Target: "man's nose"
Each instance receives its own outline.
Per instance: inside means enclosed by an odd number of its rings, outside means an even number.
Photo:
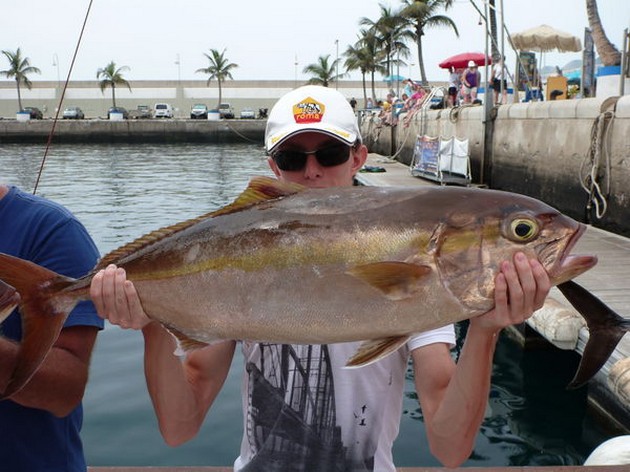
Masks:
[[[304,172],[305,177],[313,178],[322,175],[322,167],[317,160],[316,156],[313,154],[308,154],[306,162]]]

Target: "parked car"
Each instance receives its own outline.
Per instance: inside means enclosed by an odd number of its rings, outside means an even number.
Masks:
[[[192,119],[207,119],[208,117],[208,109],[206,105],[204,104],[196,104],[191,108],[190,117]]]
[[[110,119],[111,112],[112,113],[122,113],[123,117],[123,119],[127,119],[129,118],[129,114],[127,110],[123,107],[112,107],[108,109],[107,118]]]
[[[43,119],[43,114],[41,110],[36,107],[24,107],[21,112],[29,112],[30,116],[30,119],[35,119],[39,120]]]
[[[68,107],[63,110],[62,118],[65,119],[84,119],[85,117],[84,113],[81,109],[80,107]]]
[[[156,103],[154,107],[154,118],[173,118],[173,109],[171,105],[166,103]]]
[[[240,113],[240,118],[243,119],[255,119],[256,117],[254,110],[251,108],[243,108]]]
[[[150,119],[152,116],[152,112],[151,108],[147,105],[138,105],[136,109],[129,111],[129,119]]]
[[[229,119],[233,119],[234,117],[234,113],[233,109],[229,103],[221,103],[219,106],[219,113],[221,118]]]

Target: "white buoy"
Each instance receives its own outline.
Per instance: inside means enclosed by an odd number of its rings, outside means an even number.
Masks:
[[[619,465],[630,464],[630,435],[624,435],[609,439],[601,444],[589,455],[584,464],[585,466],[606,465]]]

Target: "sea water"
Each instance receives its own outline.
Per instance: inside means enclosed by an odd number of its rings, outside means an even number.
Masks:
[[[47,156],[37,193],[61,203],[71,210],[85,225],[103,254],[152,230],[209,212],[233,201],[253,175],[270,175],[262,146],[253,144],[135,145],[54,145]],[[85,415],[82,435],[88,463],[95,466],[231,465],[239,450],[242,431],[240,384],[242,360],[238,349],[226,382],[196,438],[181,446],[173,448],[166,446],[161,437],[145,384],[143,369],[143,340],[140,333],[108,325],[99,335],[91,364],[89,381],[84,400]],[[575,353],[544,349],[523,351],[517,343],[503,333],[497,346],[490,397],[485,417],[472,454],[465,466],[520,466],[581,464],[590,451],[610,434],[587,413],[585,388],[567,392],[565,386],[572,376],[578,359]],[[429,451],[410,368],[403,403],[400,433],[394,448],[395,463],[400,467],[439,465]],[[44,146],[0,145],[0,182],[15,184],[29,191],[33,189],[44,153]],[[465,324],[458,327],[460,345],[465,331]],[[458,355],[459,344],[452,354]]]

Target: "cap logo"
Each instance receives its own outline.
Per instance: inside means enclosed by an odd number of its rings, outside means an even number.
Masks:
[[[326,108],[324,104],[315,100],[311,97],[307,97],[293,106],[293,114],[296,123],[316,123],[321,122]]]

